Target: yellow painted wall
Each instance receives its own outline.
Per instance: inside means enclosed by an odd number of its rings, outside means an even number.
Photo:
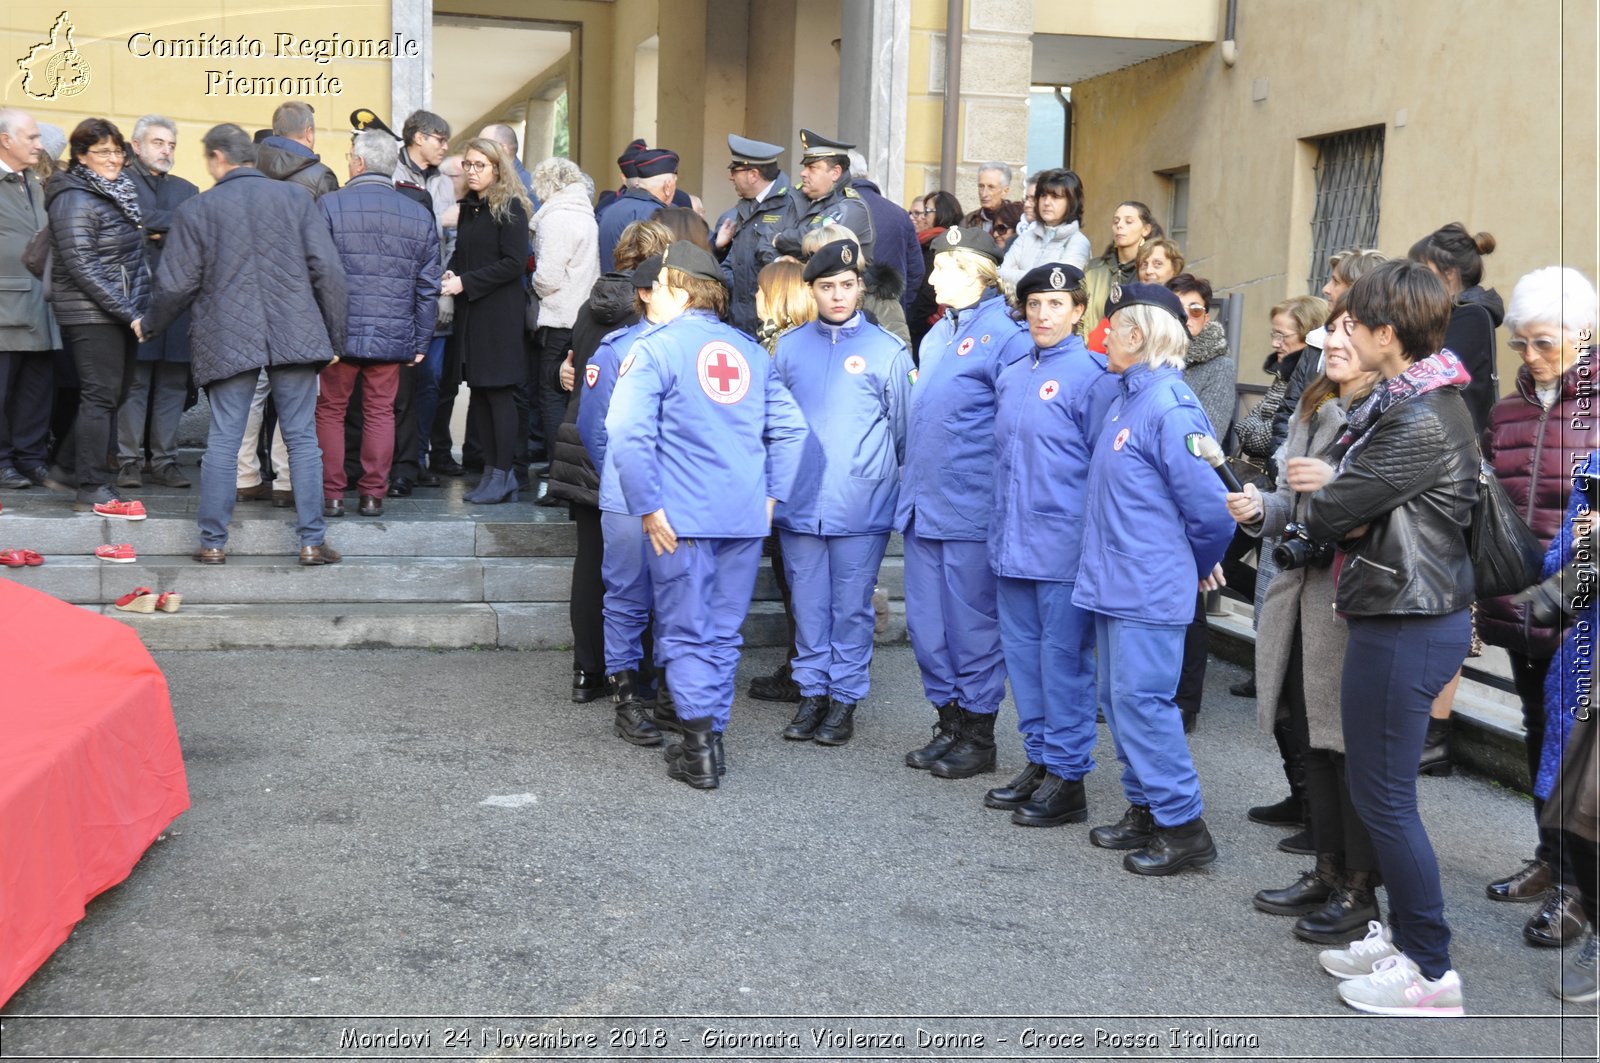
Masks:
[[[1080,2],[1071,3],[1060,0],[1035,0],[1033,15],[1033,32],[1098,37],[1206,41],[1218,39],[1227,0],[1138,0],[1134,3]]]
[[[1311,0],[1239,0],[1239,64],[1228,70],[1214,44],[1193,48],[1074,86],[1074,165],[1086,186],[1086,231],[1098,250],[1108,242],[1110,213],[1121,199],[1144,199],[1165,223],[1168,191],[1157,171],[1187,165],[1191,168],[1189,260],[1222,292],[1239,291],[1245,298],[1242,377],[1256,380],[1266,349],[1267,311],[1276,300],[1304,290],[1309,269],[1313,138],[1372,124],[1386,127],[1378,246],[1391,255],[1403,255],[1415,239],[1451,220],[1494,233],[1500,247],[1486,262],[1486,283],[1507,296],[1522,273],[1563,260],[1594,278],[1597,269],[1595,7],[1589,0],[1354,0],[1333,6]],[[1516,364],[1501,345],[1501,375],[1507,381]],[[1262,78],[1266,99],[1252,99]]]
[[[286,98],[301,99],[316,108],[319,155],[343,178],[350,111],[367,106],[386,115],[390,97],[389,60],[332,58],[326,63],[293,56],[301,40],[331,38],[386,40],[390,35],[390,8],[387,0],[351,0],[330,4],[241,4],[221,0],[154,3],[143,0],[79,0],[70,6],[74,45],[87,67],[87,84],[78,93],[40,101],[27,94],[17,61],[48,39],[60,7],[25,2],[0,6],[1,97],[6,106],[20,107],[68,132],[86,116],[109,118],[128,136],[137,116],[161,112],[179,123],[179,146],[174,171],[204,187],[208,184],[199,143],[203,131],[220,122],[234,122],[251,131],[269,126],[273,109]],[[154,51],[149,41],[200,40],[203,34],[234,41],[241,36],[261,43],[263,57],[139,57],[134,51]],[[247,95],[224,80],[228,71],[243,78],[324,78],[320,91]],[[278,33],[291,35],[290,56],[282,56]],[[29,86],[37,92],[46,81],[43,70]],[[48,48],[37,58],[47,61]]]

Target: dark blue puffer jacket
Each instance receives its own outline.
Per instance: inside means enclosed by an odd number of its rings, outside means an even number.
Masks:
[[[141,224],[129,218],[111,197],[71,170],[55,175],[45,192],[53,247],[53,273],[50,299],[59,324],[129,324],[143,314],[150,296],[149,272],[144,257],[145,232]]]
[[[383,362],[409,362],[428,348],[436,321],[441,275],[438,234],[431,212],[394,188],[391,179],[377,174],[361,174],[340,190],[325,195],[316,202],[329,227],[349,284],[348,331],[341,356]]]

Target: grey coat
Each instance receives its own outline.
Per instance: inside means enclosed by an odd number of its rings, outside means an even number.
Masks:
[[[1342,673],[1347,637],[1346,623],[1335,614],[1332,569],[1311,567],[1281,571],[1270,581],[1259,617],[1255,652],[1258,695],[1258,725],[1270,734],[1285,692],[1286,675],[1296,624],[1301,632],[1304,688],[1311,747],[1344,752],[1340,705]],[[1347,412],[1337,400],[1325,401],[1307,424],[1296,411],[1291,417],[1283,457],[1320,456],[1338,440],[1344,429]],[[1304,501],[1296,505],[1297,493],[1282,483],[1275,492],[1263,496],[1263,520],[1243,527],[1247,534],[1258,537],[1281,535],[1289,520],[1303,520]]]
[[[1221,442],[1226,439],[1237,403],[1237,362],[1228,350],[1227,340],[1221,325],[1214,321],[1208,323],[1197,336],[1190,337],[1182,377],[1201,404],[1212,426],[1214,438]]]
[[[43,282],[24,267],[21,260],[26,244],[46,223],[45,197],[37,178],[31,170],[0,173],[0,352],[49,351],[61,348],[60,334],[52,311],[45,298]]]

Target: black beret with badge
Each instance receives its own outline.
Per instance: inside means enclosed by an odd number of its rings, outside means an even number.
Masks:
[[[803,271],[803,280],[808,283],[820,278],[847,272],[860,273],[862,268],[859,246],[852,240],[842,239],[828,243],[817,250],[807,261]]]
[[[1185,312],[1177,295],[1163,285],[1142,283],[1132,283],[1113,287],[1104,310],[1107,319],[1123,308],[1138,305],[1157,307],[1170,313],[1180,324],[1187,328]]]
[[[1048,292],[1069,292],[1079,290],[1082,286],[1084,275],[1080,269],[1069,264],[1054,262],[1035,267],[1024,275],[1016,285],[1016,294],[1019,303],[1024,302],[1032,294]]]
[[[674,269],[691,276],[726,283],[721,267],[712,255],[692,242],[680,240],[671,244],[661,258],[661,267]]]
[[[950,227],[930,242],[930,246],[935,253],[951,251],[968,251],[988,258],[997,265],[1003,260],[1003,253],[990,234],[977,227],[968,228]]]

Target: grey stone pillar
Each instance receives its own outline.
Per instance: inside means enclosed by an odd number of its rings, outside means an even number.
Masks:
[[[841,81],[839,111],[839,134],[842,140],[857,143],[885,197],[896,203],[903,201],[904,183],[911,0],[844,0],[841,22]]]
[[[416,110],[429,108],[431,101],[432,40],[433,0],[392,0],[391,7],[392,32],[401,34],[402,39],[417,40],[420,51],[416,59],[398,58],[391,62],[391,98],[390,113],[384,117],[389,126],[398,132],[406,117]]]

